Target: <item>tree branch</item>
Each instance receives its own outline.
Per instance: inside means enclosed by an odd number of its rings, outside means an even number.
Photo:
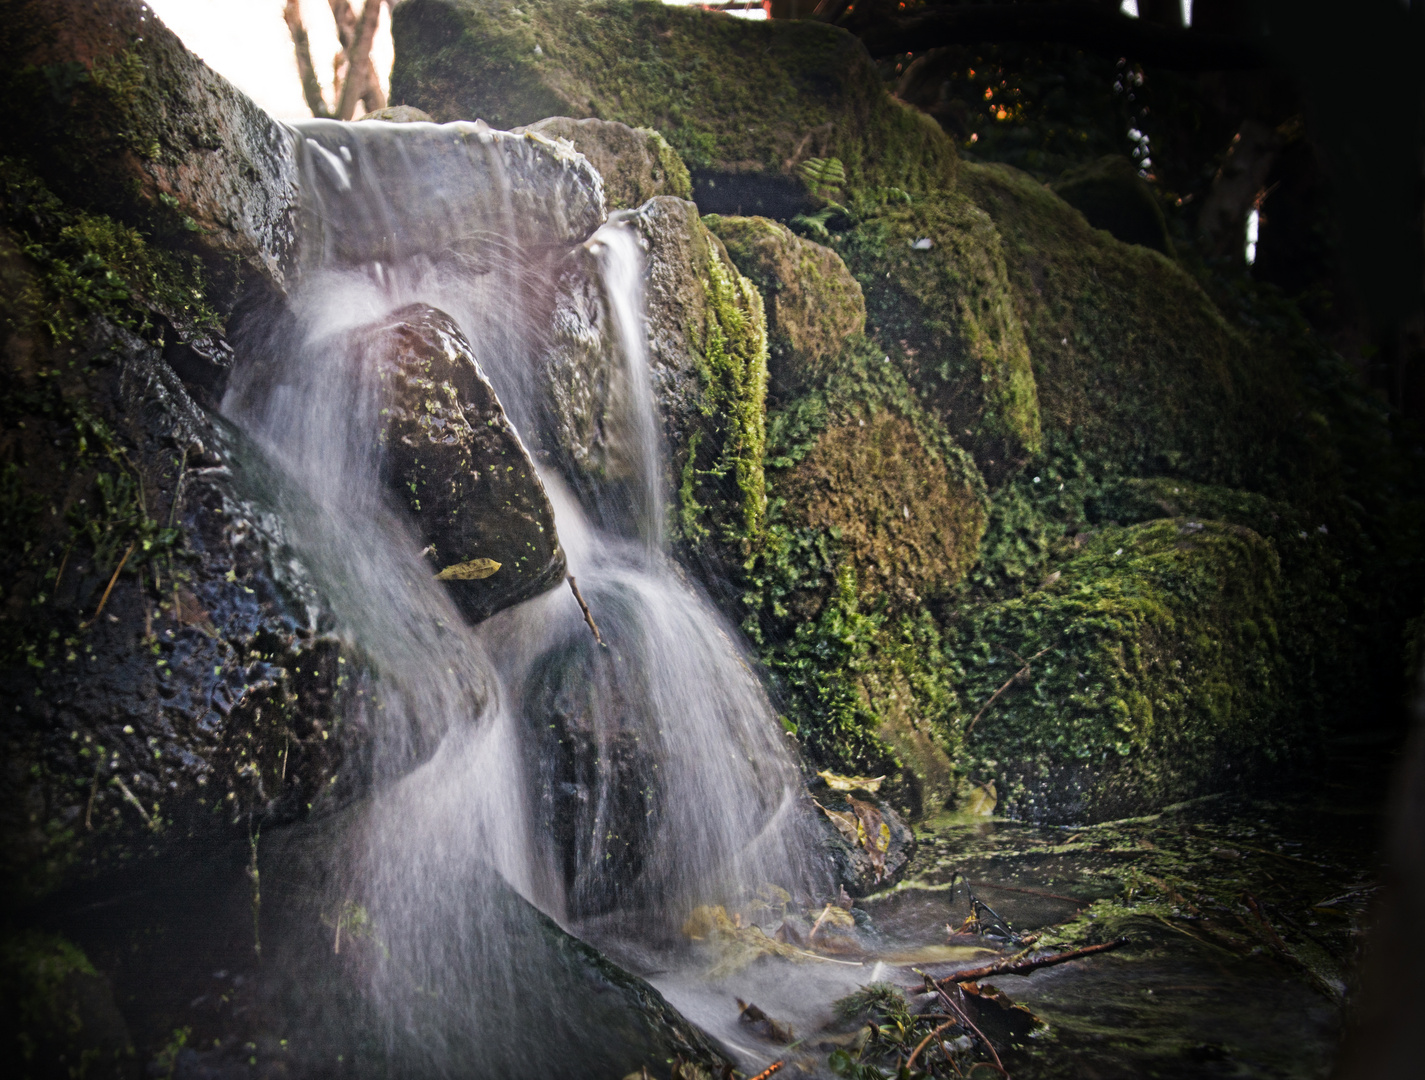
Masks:
[[[969,4],[930,8],[919,14],[896,19],[878,19],[860,27],[850,26],[874,57],[922,51],[946,45],[1015,42],[1055,42],[1177,70],[1221,70],[1266,67],[1270,58],[1264,39],[1213,34],[1161,25],[1130,17],[1099,4],[1072,0],[1060,3]]]
[[[341,88],[336,118],[348,121],[353,117],[357,100],[363,101],[369,111],[385,106],[385,100],[370,60],[370,52],[379,21],[379,14],[383,0],[366,0],[353,32],[352,44],[347,50],[347,74]]]
[[[325,102],[320,81],[316,74],[312,59],[308,35],[302,20],[299,0],[287,0],[284,10],[284,16],[293,43],[299,75],[301,80],[304,98],[314,117],[328,118],[332,115]]]

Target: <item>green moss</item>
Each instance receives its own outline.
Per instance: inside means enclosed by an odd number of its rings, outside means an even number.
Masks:
[[[912,192],[954,181],[955,149],[933,120],[891,98],[861,45],[845,31],[812,21],[753,22],[651,2],[572,3],[550,0],[407,0],[392,17],[396,54],[392,75],[392,99],[418,106],[442,120],[483,118],[498,128],[527,124],[548,116],[597,117],[661,131],[691,169],[785,173],[810,156],[841,158],[852,187],[893,185]]]
[[[767,337],[762,302],[755,286],[724,261],[714,246],[709,246],[704,285],[707,306],[705,325],[695,339],[701,341],[698,362],[703,391],[703,412],[716,436],[706,447],[690,444],[681,495],[684,539],[692,539],[707,527],[698,522],[699,510],[728,506],[732,516],[716,515],[724,540],[752,541],[762,532],[766,509],[764,462],[766,447],[765,408],[767,380]]]
[[[892,202],[870,213],[833,242],[863,287],[868,315],[868,331],[907,373],[959,442],[973,450],[978,465],[994,484],[1040,447],[1040,419],[1034,373],[996,229],[989,216],[960,194],[943,191],[921,196],[909,204]]]
[[[112,1074],[132,1059],[127,1033],[104,982],[82,950],[62,936],[31,930],[6,934],[0,944],[0,995],[6,1015],[7,1058],[12,1075],[27,1077],[56,1076],[56,1068],[71,1078]]]
[[[963,707],[957,719],[976,768],[1000,779],[1003,798],[1020,813],[1082,819],[1171,801],[1257,763],[1311,754],[1317,735],[1309,718],[1296,711],[1290,667],[1283,656],[1281,561],[1269,541],[1244,526],[1180,517],[1130,526],[1107,526],[1081,540],[1040,587],[1013,599],[988,603],[965,611],[954,629],[952,646]]]
[[[1016,311],[1026,330],[1043,427],[1072,437],[1084,455],[1128,475],[1171,473],[1236,487],[1271,470],[1295,409],[1296,376],[1279,357],[1228,323],[1199,285],[1182,268],[1159,253],[1123,243],[1089,226],[1078,212],[1028,176],[1007,167],[968,165],[962,171],[963,190],[990,215],[1001,237]]]
[[[220,319],[207,303],[203,269],[197,258],[153,245],[144,234],[107,216],[78,210],[59,199],[27,168],[13,159],[0,158],[0,222],[7,228],[14,251],[34,269],[23,287],[0,294],[0,311],[10,332],[25,334],[42,329],[55,345],[74,341],[91,315],[99,315],[116,325],[156,338],[155,312],[200,332],[218,329]]]

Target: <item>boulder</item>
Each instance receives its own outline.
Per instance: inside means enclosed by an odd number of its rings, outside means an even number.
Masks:
[[[393,13],[392,97],[420,107],[441,120],[480,119],[505,129],[551,116],[610,120],[661,131],[694,175],[696,198],[706,211],[790,216],[809,203],[809,191],[797,167],[811,159],[839,159],[851,186],[893,186],[913,192],[953,181],[956,158],[953,145],[932,119],[892,99],[860,42],[843,30],[810,20],[754,22],[682,7],[612,0],[583,4],[552,0],[406,0]]]
[[[530,131],[552,139],[566,139],[586,158],[602,178],[606,202],[610,211],[637,208],[655,196],[666,195],[687,199],[692,197],[691,179],[680,158],[659,132],[646,128],[632,128],[625,124],[591,118],[577,120],[566,117],[552,117],[513,131]]]
[[[766,218],[707,216],[703,222],[723,242],[737,270],[755,284],[764,298],[768,329],[769,376],[772,393],[791,391],[825,373],[851,336],[861,334],[865,327],[866,309],[860,284],[852,277],[839,255],[830,249],[794,234],[785,226]]]
[[[669,472],[665,485],[679,492],[675,527],[681,538],[695,544],[719,530],[749,535],[760,527],[766,507],[763,462],[765,448],[766,330],[761,298],[753,284],[737,272],[720,240],[705,227],[693,202],[659,195],[625,219],[643,251],[649,367]],[[594,255],[578,248],[562,266],[552,338],[545,359],[557,451],[575,479],[617,480],[631,476],[635,456],[623,414],[631,397]]]
[[[868,332],[906,374],[958,443],[970,450],[990,486],[994,488],[1040,448],[1040,420],[1035,375],[996,227],[989,216],[960,194],[943,191],[909,203],[891,202],[851,232],[833,236],[833,244],[862,285],[868,312]]]
[[[201,259],[210,280],[209,303],[226,311],[247,284],[279,289],[292,265],[297,209],[296,171],[291,133],[188,51],[140,0],[23,0],[11,7],[0,31],[0,86],[11,108],[25,122],[8,124],[0,138],[0,154],[21,159],[60,195],[74,205],[112,216]],[[161,312],[184,331],[182,312]]]
[[[565,568],[551,507],[535,466],[458,327],[445,313],[419,303],[395,311],[380,322],[354,332],[354,352],[379,375],[384,389],[385,418],[381,432],[383,483],[410,513],[431,564],[462,614],[472,623],[561,583]]]
[[[254,496],[269,485],[258,453],[230,427],[197,408],[157,347],[94,315],[79,346],[54,346],[42,337],[11,333],[5,348],[6,545],[2,552],[7,589],[0,621],[0,691],[12,705],[0,717],[7,764],[0,778],[7,898],[22,899],[193,837],[223,837],[250,823],[292,820],[339,805],[365,786],[368,735],[362,710],[345,706],[363,683],[359,666],[330,632],[331,614],[284,540],[282,524]]]
[[[362,121],[382,121],[396,123],[434,122],[434,118],[420,109],[405,105],[387,106],[386,107],[366,113],[358,119]]]
[[[1173,474],[1198,481],[1244,487],[1248,479],[1275,477],[1276,446],[1290,439],[1293,471],[1309,470],[1322,462],[1328,444],[1289,419],[1301,413],[1300,377],[1274,349],[1250,342],[1242,330],[1228,322],[1194,278],[1160,252],[1126,243],[1092,227],[1079,212],[1032,178],[1004,165],[967,165],[961,171],[962,189],[988,214],[1001,238],[1013,308],[1022,321],[1032,360],[1041,423],[1046,436],[1072,440],[1097,462],[1111,462],[1114,472],[1131,475]]]
[[[849,896],[859,898],[894,885],[904,873],[915,850],[914,834],[889,803],[865,791],[850,792],[820,791],[816,797],[821,844],[831,866],[833,881],[845,889]]]
[[[964,610],[950,641],[961,713],[951,724],[964,734],[964,766],[997,782],[1001,807],[1012,816],[1062,823],[1118,818],[1246,780],[1255,769],[1309,757],[1319,743],[1320,728],[1299,709],[1283,648],[1282,564],[1270,541],[1243,525],[1178,516],[1127,526],[1108,526],[1076,538],[1074,550],[1036,590]]]

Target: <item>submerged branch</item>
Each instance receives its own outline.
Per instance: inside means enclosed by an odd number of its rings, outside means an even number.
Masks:
[[[1066,952],[1017,960],[1003,960],[977,968],[952,973],[943,978],[959,982],[973,982],[994,976],[1007,974],[1022,975],[1041,968],[1056,965],[1067,961],[1116,949],[1127,943],[1127,938],[1120,938],[1106,943],[1070,950]],[[931,979],[938,986],[938,981]]]

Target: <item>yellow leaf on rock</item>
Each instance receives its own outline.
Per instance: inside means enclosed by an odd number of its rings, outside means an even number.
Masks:
[[[502,564],[492,559],[486,558],[479,558],[465,562],[454,564],[443,569],[436,575],[436,580],[476,580],[486,578],[492,575],[500,569]]]
[[[885,780],[885,776],[873,778],[843,776],[824,770],[817,773],[833,791],[848,792],[858,790],[863,790],[873,794],[877,792],[881,783]]]
[[[984,784],[972,788],[966,800],[965,809],[966,813],[977,816],[991,816],[997,805],[997,793],[994,780],[990,780]]]

